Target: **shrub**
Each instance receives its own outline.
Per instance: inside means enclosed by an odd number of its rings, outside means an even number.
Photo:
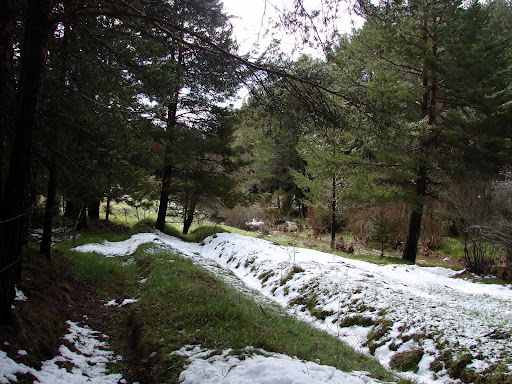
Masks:
[[[246,224],[254,219],[258,221],[264,221],[266,218],[265,210],[258,204],[253,205],[248,207],[238,206],[230,210],[225,214],[226,218],[226,224],[230,226],[245,230],[252,229]]]
[[[465,243],[463,261],[468,271],[472,272],[479,275],[487,275],[491,273],[493,269],[497,264],[500,258],[499,252],[497,250],[496,246],[481,240],[473,240],[473,241]]]

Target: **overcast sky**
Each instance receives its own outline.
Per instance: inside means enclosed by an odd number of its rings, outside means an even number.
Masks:
[[[269,25],[269,19],[277,19],[276,7],[281,10],[291,6],[294,0],[223,0],[225,12],[232,17],[231,21],[234,26],[234,33],[237,40],[240,45],[240,52],[244,53],[251,50],[255,50],[260,53],[267,47],[270,39],[265,33]],[[273,30],[274,38],[282,39],[281,50],[288,54],[291,58],[296,59],[302,53],[306,53],[317,56],[321,56],[321,50],[315,51],[301,43],[298,35],[293,35],[282,30]],[[338,14],[339,17],[336,22],[336,27],[343,32],[350,33],[354,22],[357,27],[362,24],[361,20],[342,10]],[[316,9],[321,9],[322,0],[304,0],[305,5],[309,11]],[[294,51],[293,47],[300,47]],[[344,2],[343,6],[347,7]]]

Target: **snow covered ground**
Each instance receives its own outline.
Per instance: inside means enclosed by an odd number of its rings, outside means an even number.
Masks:
[[[113,352],[109,351],[107,342],[101,339],[107,338],[86,326],[82,326],[68,320],[69,332],[63,338],[73,346],[72,350],[65,345],[61,345],[59,349],[60,355],[50,360],[43,362],[40,371],[16,362],[7,356],[5,352],[0,350],[0,384],[7,384],[11,382],[18,382],[17,375],[30,374],[35,378],[34,383],[45,384],[81,384],[85,383],[96,384],[121,384],[127,382],[118,374],[107,374],[107,364],[117,361],[120,357],[114,356]],[[21,350],[17,353],[22,356],[28,352]],[[70,371],[66,370],[66,366],[72,367]]]
[[[250,288],[255,289],[281,305],[300,318],[339,337],[357,349],[373,354],[385,365],[389,365],[393,355],[420,349],[422,354],[416,373],[408,372],[407,376],[426,382],[449,383],[448,365],[439,363],[449,355],[454,362],[462,355],[471,356],[467,367],[479,374],[495,364],[503,364],[512,371],[512,344],[511,340],[512,320],[512,287],[477,283],[453,277],[456,273],[451,269],[401,265],[379,266],[312,250],[282,246],[260,239],[232,234],[220,234],[206,239],[203,245],[187,243],[161,233],[136,234],[125,242],[84,245],[76,249],[84,252],[93,251],[109,256],[132,254],[139,244],[150,242],[172,248],[210,269],[215,270],[212,261],[233,273]],[[190,367],[198,365],[196,357]],[[226,383],[231,381],[207,381]],[[207,361],[200,364],[214,364]]]
[[[226,278],[230,270],[246,286],[277,302],[299,318],[335,335],[356,348],[374,355],[387,366],[395,355],[414,350],[421,350],[418,372],[406,374],[423,382],[451,383],[457,381],[449,378],[448,365],[439,363],[448,353],[454,361],[464,354],[468,367],[479,374],[495,364],[501,364],[511,371],[512,290],[510,286],[487,285],[453,277],[456,273],[450,269],[400,265],[381,266],[306,249],[280,246],[264,240],[232,234],[222,234],[206,239],[202,245],[187,243],[161,233],[142,233],[122,242],[84,245],[75,249],[84,252],[96,252],[109,257],[132,254],[142,243],[151,243],[176,250],[208,269]],[[248,350],[245,356],[233,356],[228,349],[219,355],[195,346],[185,346],[175,354],[185,355],[190,363],[179,379],[184,383],[325,383],[378,383],[361,372],[341,372],[329,367],[270,352]],[[15,362],[0,350],[0,384],[15,381],[17,374],[31,373],[38,383],[123,383],[120,375],[107,374],[106,364],[116,359],[98,333],[69,321],[70,332],[65,338],[74,346],[73,351],[62,344],[59,356],[44,363],[40,371]],[[70,373],[65,369],[65,365],[73,367]]]
[[[211,355],[211,351],[203,349],[199,346],[185,346],[180,350],[173,353],[187,357],[189,365],[181,374],[179,379],[182,384],[309,384],[319,384],[327,382],[331,384],[376,384],[380,381],[369,378],[365,372],[357,372],[345,373],[328,366],[322,365],[312,362],[304,361],[281,354],[275,353],[270,353],[260,349],[254,350],[247,348],[247,353],[242,356],[230,356],[231,350],[223,351],[220,355],[216,354]]]

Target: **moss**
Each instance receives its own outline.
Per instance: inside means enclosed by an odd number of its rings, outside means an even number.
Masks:
[[[400,345],[398,344],[394,341],[391,344],[390,342],[389,349],[392,351],[397,351]]]
[[[331,311],[322,310],[317,308],[312,309],[314,310],[310,310],[311,315],[315,317],[320,320],[324,320],[328,317],[333,315],[335,313]]]
[[[391,329],[393,323],[391,321],[381,318],[379,322],[377,322],[369,333],[367,337],[368,342],[371,341],[377,341],[383,338],[387,334],[388,334]]]
[[[412,371],[413,372],[417,372],[419,368],[418,365],[422,358],[424,354],[423,349],[419,348],[414,350],[410,351],[403,352],[395,354],[391,359],[389,364],[391,368],[399,371],[406,372]]]
[[[245,261],[244,266],[244,268],[249,268],[247,267],[255,262],[255,258],[249,258]]]

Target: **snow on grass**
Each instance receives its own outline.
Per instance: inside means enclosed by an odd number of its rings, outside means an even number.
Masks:
[[[198,346],[186,346],[173,354],[187,357],[189,364],[185,370],[181,373],[179,379],[181,384],[264,384],[268,383],[279,384],[318,384],[322,383],[343,384],[366,384],[379,383],[381,382],[367,377],[366,373],[356,372],[348,374],[329,366],[322,365],[312,362],[304,361],[281,354],[267,352],[260,349],[256,350],[248,348],[242,356],[233,356],[230,349],[224,351],[219,355]]]
[[[410,375],[426,382],[450,382],[448,364],[440,364],[442,355],[446,361],[446,351],[450,351],[452,361],[456,361],[460,355],[471,353],[472,361],[468,366],[478,374],[495,364],[504,364],[512,371],[511,341],[512,317],[512,291],[509,287],[478,283],[453,277],[457,273],[452,270],[438,267],[432,268],[409,265],[393,265],[381,266],[308,249],[280,246],[261,239],[226,233],[205,239],[203,246],[184,242],[176,238],[158,232],[151,234],[138,234],[123,242],[85,245],[74,249],[87,252],[96,252],[109,256],[130,254],[141,244],[151,242],[171,247],[210,269],[213,261],[234,274],[249,287],[258,291],[280,304],[298,317],[340,338],[357,349],[373,354],[385,365],[389,365],[393,357],[420,348],[423,352],[422,358]]]
[[[116,384],[125,382],[120,374],[107,374],[107,364],[117,361],[120,357],[114,356],[113,352],[107,350],[108,344],[100,339],[101,335],[86,326],[80,326],[76,323],[68,321],[69,333],[65,335],[64,339],[73,345],[73,350],[64,345],[60,346],[59,351],[60,355],[50,360],[43,362],[40,371],[16,362],[7,356],[6,352],[0,351],[0,384],[5,384],[18,381],[16,375],[23,374],[29,374],[35,377],[34,383],[47,384],[80,384],[84,383],[99,384]],[[66,370],[66,366],[71,367]]]
[[[123,301],[122,302],[118,302],[115,298],[114,300],[111,300],[105,303],[104,306],[112,306],[121,307],[138,302],[140,300],[138,299],[123,299]]]

